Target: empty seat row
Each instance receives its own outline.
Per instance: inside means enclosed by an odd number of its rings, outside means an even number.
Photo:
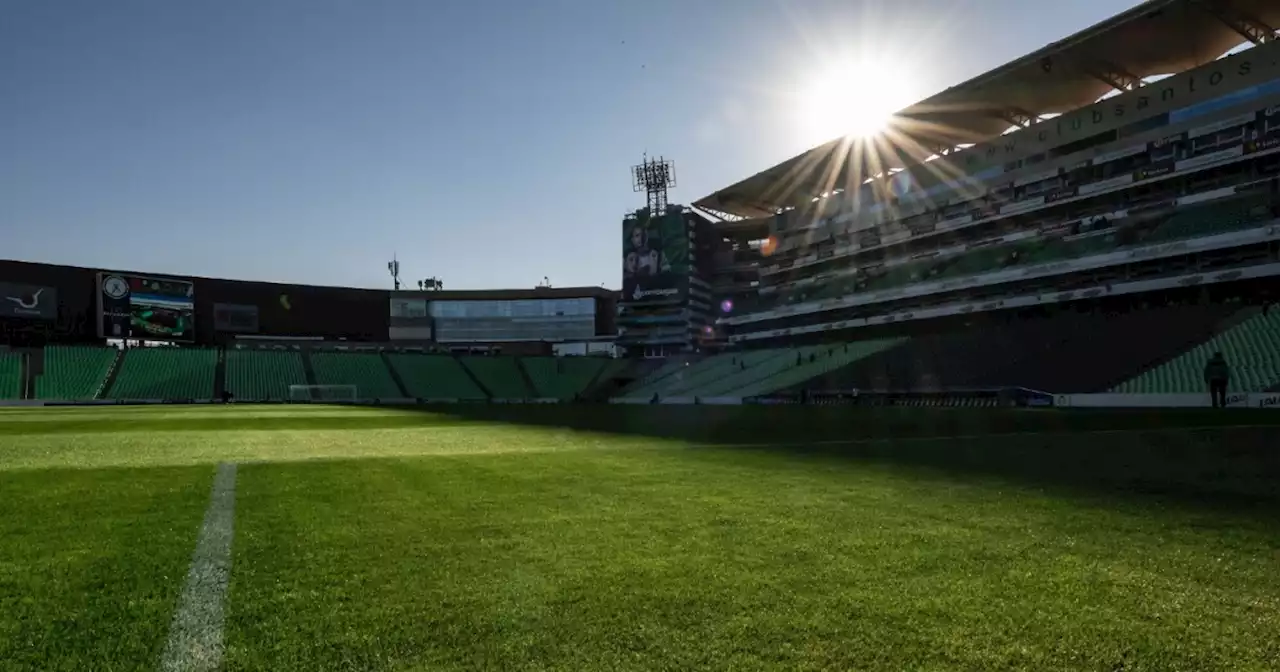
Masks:
[[[0,352],[0,399],[7,400],[20,399],[22,395],[22,356],[16,353]]]
[[[607,378],[612,371],[616,376],[617,364],[626,362],[598,357],[522,357],[521,361],[535,389],[536,396],[543,398],[570,399],[586,391],[588,386],[601,377]]]
[[[246,401],[282,401],[291,399],[290,389],[294,386],[307,385],[302,353],[289,351],[247,350],[229,349],[226,354],[226,388],[236,399]]]
[[[1205,364],[1214,353],[1222,353],[1232,369],[1230,388],[1234,391],[1264,391],[1280,383],[1280,311],[1257,314],[1204,341],[1177,357],[1142,373],[1116,387],[1114,391],[1122,393],[1203,393],[1205,389],[1203,374]]]
[[[356,389],[355,398],[362,399],[399,398],[403,396],[380,354],[367,353],[315,352],[310,356],[316,384],[325,386],[342,385],[354,386]]]
[[[397,353],[388,355],[389,360],[403,382],[411,397],[425,399],[451,399],[474,400],[484,399],[488,397],[457,359],[449,355],[435,355]]]
[[[1159,362],[1164,362],[1212,336],[1220,324],[1235,311],[1235,307],[1216,305],[1184,305],[1149,308],[1127,313],[1093,313],[1064,310],[1050,316],[1006,320],[996,316],[958,329],[919,335],[807,384],[815,389],[856,389],[890,391],[935,391],[944,389],[1022,387],[1050,393],[1103,392]]]
[[[88,400],[96,398],[103,386],[120,352],[114,348],[79,346],[47,346],[44,351],[43,372],[35,379],[36,397],[43,400]]]
[[[213,398],[218,357],[218,350],[199,348],[148,347],[128,349],[124,352],[116,378],[107,390],[107,398],[120,400],[171,399],[208,399]]]

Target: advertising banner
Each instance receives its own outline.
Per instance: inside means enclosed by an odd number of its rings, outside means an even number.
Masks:
[[[682,213],[671,212],[655,218],[642,211],[638,216],[624,219],[622,303],[682,303],[686,295],[690,265],[690,247],[689,232]]]
[[[0,318],[15,318],[54,321],[57,316],[57,299],[55,289],[48,287],[9,283],[0,283]]]
[[[214,307],[214,315],[215,331],[230,333],[254,334],[259,331],[259,314],[258,307],[253,305],[216,303]]]

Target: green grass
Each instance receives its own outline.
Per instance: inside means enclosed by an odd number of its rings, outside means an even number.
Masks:
[[[212,481],[212,468],[190,468],[0,471],[0,629],[0,670],[131,670],[158,657],[191,554]]]
[[[1160,414],[766,408],[499,408],[473,405],[449,413],[313,407],[205,407],[49,409],[0,411],[0,669],[154,669],[199,526],[217,460],[239,461],[232,571],[227,607],[225,670],[956,670],[1271,670],[1280,668],[1280,439],[1274,416],[1250,413]],[[1248,429],[1185,429],[1233,424],[1265,425]]]

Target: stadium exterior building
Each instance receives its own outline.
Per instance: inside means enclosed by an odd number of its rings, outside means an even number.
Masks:
[[[711,255],[717,236],[712,220],[694,209],[668,204],[661,213],[654,213],[645,207],[627,215],[623,222],[623,280],[618,306],[618,345],[630,355],[656,357],[699,349],[708,342],[715,316],[711,288],[707,279],[714,267]]]
[[[546,352],[555,348],[580,354],[599,351],[614,338],[617,292],[595,287],[431,292],[344,288],[191,277],[0,260],[0,334],[9,345],[100,344],[109,339],[167,342],[197,346],[215,346],[246,339],[279,339],[452,346]]]
[[[766,345],[918,333],[1047,311],[1187,300],[1267,300],[1280,269],[1276,253],[1280,227],[1275,217],[1280,169],[1280,42],[1275,41],[1280,5],[1262,0],[1154,0],[902,110],[885,133],[866,140],[836,139],[694,202],[696,208],[715,215],[722,244],[709,277],[715,300],[733,309],[718,320],[718,332],[734,344]]]

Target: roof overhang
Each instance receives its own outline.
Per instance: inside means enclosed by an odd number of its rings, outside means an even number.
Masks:
[[[694,206],[744,217],[764,217],[883,172],[912,164],[959,145],[980,143],[1044,115],[1059,114],[1086,107],[1117,88],[1128,88],[1145,77],[1183,72],[1215,60],[1244,41],[1274,38],[1257,30],[1280,26],[1280,3],[1273,0],[1149,0],[1140,5],[1021,58],[934,95],[897,113],[888,130],[869,140],[835,139],[697,201]]]

